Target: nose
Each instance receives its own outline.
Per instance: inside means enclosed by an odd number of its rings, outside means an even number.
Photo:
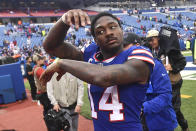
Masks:
[[[153,42],[152,41],[148,41],[150,42],[148,43],[152,45]]]
[[[110,36],[113,35],[114,32],[110,29],[107,29],[106,32],[106,36]]]

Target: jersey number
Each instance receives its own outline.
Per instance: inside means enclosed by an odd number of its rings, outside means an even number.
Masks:
[[[123,121],[124,119],[124,114],[119,111],[123,110],[123,104],[119,102],[119,97],[118,93],[117,86],[111,86],[113,87],[108,87],[104,92],[99,102],[99,110],[102,111],[112,111],[109,115],[110,120],[111,122],[118,121]],[[88,89],[89,93],[89,96],[91,104],[92,116],[93,118],[97,119],[97,113],[94,108],[94,105],[92,97],[90,91],[90,85]]]

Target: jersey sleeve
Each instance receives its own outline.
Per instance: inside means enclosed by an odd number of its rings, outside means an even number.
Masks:
[[[88,61],[94,53],[96,53],[99,49],[99,48],[94,42],[90,44],[83,52],[83,57],[85,62],[89,62]]]
[[[137,47],[130,52],[128,56],[128,60],[134,59],[138,59],[143,61],[146,62],[154,67],[154,65],[155,65],[153,56],[150,50],[147,49],[139,46],[140,47]]]

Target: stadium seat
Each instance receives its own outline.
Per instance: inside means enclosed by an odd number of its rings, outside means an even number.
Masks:
[[[4,76],[0,76],[0,83],[1,87],[0,90],[0,104],[4,103],[5,104],[9,103],[14,102],[16,101],[15,94],[12,82],[11,75],[2,75]]]

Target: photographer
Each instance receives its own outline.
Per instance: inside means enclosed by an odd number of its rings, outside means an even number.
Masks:
[[[63,108],[69,111],[70,115],[71,115],[72,123],[70,126],[70,127],[69,131],[77,131],[78,125],[78,114],[80,111],[81,107],[83,103],[83,99],[84,89],[83,82],[79,79],[68,73],[64,74],[60,80],[58,81],[57,82],[56,78],[58,74],[56,73],[55,73],[52,78],[47,84],[47,93],[52,105],[53,105],[53,110],[55,110],[57,112]],[[53,128],[53,125],[49,125],[49,127],[52,126]]]
[[[181,75],[180,76],[180,71],[183,70],[186,64],[186,60],[185,59],[181,53],[180,50],[173,50],[166,53],[165,49],[163,49],[160,43],[162,43],[166,45],[168,43],[163,43],[163,42],[160,36],[159,37],[159,32],[156,30],[150,30],[149,32],[148,30],[147,36],[146,36],[151,48],[152,48],[152,52],[154,57],[160,59],[164,65],[167,71],[169,71],[169,75],[172,86],[172,102],[175,112],[176,112],[177,120],[183,131],[188,131],[188,125],[187,120],[185,120],[183,115],[180,109],[181,103],[181,98],[180,91],[182,84],[183,81]],[[167,54],[169,63],[167,65],[166,62],[166,56]],[[174,38],[171,39],[175,42],[177,41],[173,40]]]

